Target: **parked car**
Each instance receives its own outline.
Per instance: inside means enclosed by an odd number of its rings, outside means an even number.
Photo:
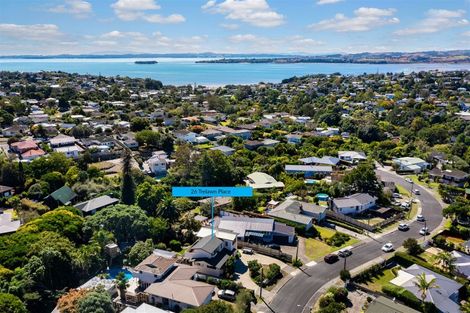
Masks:
[[[246,254],[253,255],[254,253],[253,249],[249,248],[243,248],[242,251],[243,254]]]
[[[276,244],[269,244],[268,247],[275,250],[281,250],[281,249],[280,245]]]
[[[429,234],[429,228],[427,227],[422,227],[419,232],[419,234],[425,236],[425,235]]]
[[[417,189],[416,189],[413,191],[415,195],[420,195],[420,191]]]
[[[392,243],[386,243],[386,244],[382,246],[382,251],[386,252],[390,252],[394,250],[394,247]]]
[[[424,222],[425,220],[424,216],[420,214],[416,216],[416,218],[418,222]]]
[[[406,179],[405,177],[405,181],[411,184],[412,183],[413,183],[412,179],[407,177]]]
[[[217,294],[218,298],[223,299],[229,301],[235,301],[236,297],[236,295],[234,291],[226,289],[227,290],[219,290]]]
[[[409,228],[408,224],[404,223],[400,223],[398,227],[399,230],[404,231],[409,230]]]
[[[343,249],[339,251],[338,254],[341,257],[347,257],[351,255],[352,253],[353,252],[349,249]]]
[[[394,198],[401,198],[402,196],[398,193],[393,193],[392,196]]]
[[[334,263],[338,261],[339,259],[338,255],[334,254],[329,254],[324,257],[324,261],[327,263]]]

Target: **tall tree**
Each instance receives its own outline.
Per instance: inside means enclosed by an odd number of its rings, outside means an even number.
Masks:
[[[5,313],[26,313],[28,312],[25,306],[17,296],[11,294],[5,293],[0,293],[0,312]]]
[[[121,201],[125,204],[130,205],[135,203],[135,185],[134,180],[132,174],[132,157],[130,149],[126,149],[124,155],[122,163],[122,172],[121,195]]]
[[[444,252],[439,252],[435,257],[436,262],[444,268],[447,272],[452,273],[455,269],[455,263],[456,259],[450,252],[442,251]]]
[[[415,285],[419,290],[421,294],[421,299],[424,306],[424,304],[427,294],[427,292],[431,289],[435,288],[439,288],[440,287],[436,284],[436,280],[437,279],[433,278],[428,281],[426,278],[426,274],[424,272],[416,276],[416,280],[414,283]]]
[[[115,279],[116,287],[118,288],[120,296],[122,302],[125,302],[125,298],[126,292],[127,287],[129,286],[127,278],[126,279],[125,274],[124,272],[120,272],[116,275]]]

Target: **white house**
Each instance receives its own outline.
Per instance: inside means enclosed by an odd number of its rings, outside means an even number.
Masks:
[[[185,130],[179,130],[181,131],[176,131],[173,133],[177,139],[188,142],[188,143],[192,143],[196,142],[196,138],[199,136],[196,133]]]
[[[393,163],[397,171],[402,172],[422,173],[425,169],[429,168],[430,164],[422,159],[414,157],[401,157],[403,158],[399,158],[393,159]]]
[[[370,195],[366,193],[357,193],[346,197],[338,198],[333,199],[332,204],[332,209],[338,213],[347,214],[357,214],[372,208],[375,208],[377,198]]]
[[[146,161],[145,162],[145,163],[148,167],[149,172],[155,174],[162,174],[166,173],[170,162],[169,163],[168,155],[163,151],[157,151],[155,152],[154,152],[151,158]]]
[[[342,161],[347,163],[356,164],[367,159],[367,158],[364,152],[350,151],[338,151],[338,158]]]
[[[72,146],[58,147],[53,149],[55,152],[64,153],[67,158],[77,158],[79,157],[79,153],[83,151],[84,150],[80,147],[76,145],[74,145]]]

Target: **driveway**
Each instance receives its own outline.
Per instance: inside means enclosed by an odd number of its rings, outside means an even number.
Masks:
[[[309,312],[309,306],[318,298],[319,294],[315,294],[324,284],[337,278],[343,266],[343,262],[337,262],[333,264],[327,264],[321,261],[314,266],[305,268],[302,272],[291,279],[278,291],[269,305],[270,309],[266,308],[265,312],[288,313],[294,313]],[[410,230],[406,232],[394,231],[380,238],[372,240],[362,245],[357,246],[352,249],[353,255],[348,258],[347,263],[347,269],[355,268],[379,257],[387,257],[392,255],[392,253],[382,253],[381,246],[387,242],[392,242],[396,248],[402,246],[404,240],[411,237],[420,239],[419,230],[423,225],[415,221],[409,224]],[[422,208],[422,213],[426,218],[427,227],[434,231],[441,223],[443,219],[442,214],[442,207],[438,200],[424,188],[415,184],[414,188],[419,190],[421,194],[418,197],[421,202]],[[410,189],[411,185],[405,181],[402,177],[396,174],[381,170],[377,170],[378,174],[389,181],[393,181],[402,185],[406,188]]]
[[[252,260],[257,260],[260,264],[264,265],[268,265],[274,263],[280,266],[281,270],[289,273],[293,270],[290,266],[283,262],[277,259],[261,254],[255,252],[254,254],[250,255],[241,253],[241,257],[237,261],[235,265],[235,270],[234,281],[242,283],[244,287],[257,291],[258,287],[253,281],[249,275],[248,262]]]

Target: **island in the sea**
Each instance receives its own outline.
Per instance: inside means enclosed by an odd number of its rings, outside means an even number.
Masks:
[[[149,60],[147,61],[136,61],[133,63],[138,64],[157,64],[158,62],[154,60]]]
[[[278,64],[299,63],[346,63],[369,64],[399,64],[422,63],[470,63],[470,50],[455,50],[453,51],[436,51],[414,52],[396,52],[374,53],[342,54],[335,54],[319,56],[294,56],[272,57],[256,57],[234,58],[224,58],[196,61],[196,63],[274,63]]]

